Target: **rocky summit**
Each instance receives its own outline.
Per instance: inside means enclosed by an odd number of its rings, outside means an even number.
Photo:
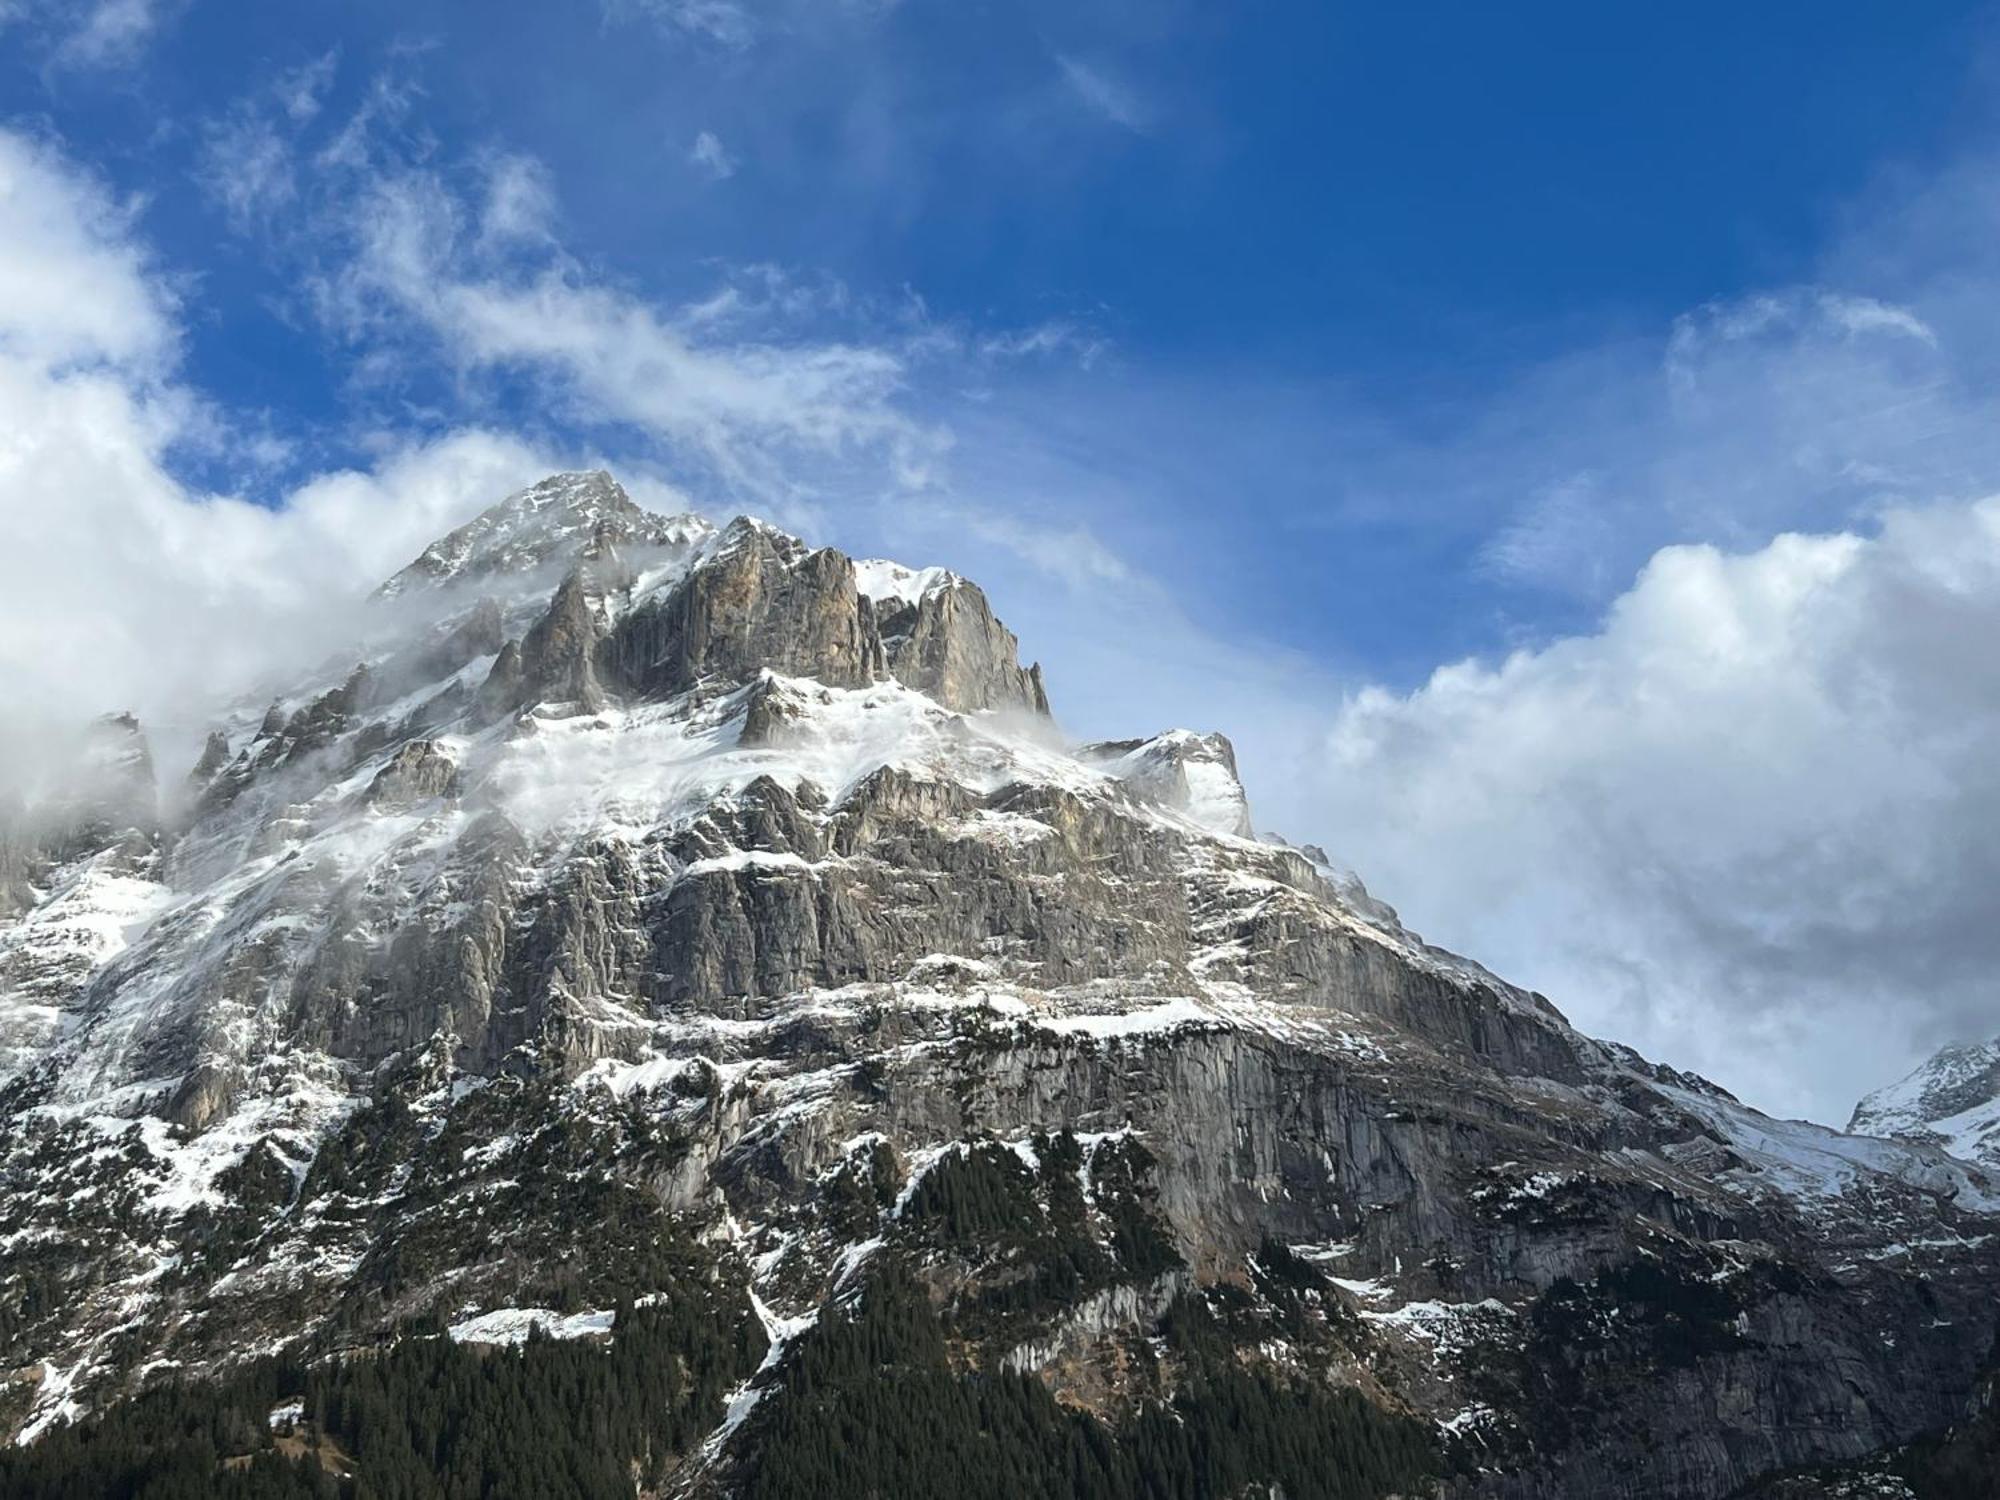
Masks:
[[[1857,1105],[1848,1127],[1850,1131],[1926,1141],[1973,1162],[2000,1171],[2000,1037],[1986,1043],[1947,1045],[1901,1081],[1870,1094]]]
[[[2000,1174],[1877,1108],[1846,1132],[1766,1118],[1712,1085],[1577,1033],[1549,1003],[1424,942],[1320,851],[1257,833],[1227,738],[1182,731],[1076,746],[980,588],[949,572],[852,559],[756,522],[649,515],[605,473],[556,475],[441,539],[376,592],[356,652],[216,724],[195,767],[156,767],[138,723],[103,720],[63,785],[0,810],[0,1395],[5,1494],[1370,1497],[1716,1500],[1731,1495],[1992,1495]]]

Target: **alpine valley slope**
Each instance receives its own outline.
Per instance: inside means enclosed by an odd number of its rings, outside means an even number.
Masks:
[[[1576,1033],[1549,1004],[1421,941],[1318,852],[1255,836],[1227,740],[1185,733],[1076,748],[1056,732],[1041,679],[970,582],[810,547],[763,524],[650,516],[595,472],[551,477],[441,540],[379,590],[359,654],[218,726],[190,779],[159,796],[139,725],[105,720],[69,791],[6,815],[0,853],[0,1419],[22,1444],[0,1466],[9,1493],[88,1493],[154,1473],[192,1493],[854,1495],[1723,1497],[1782,1474],[1882,1456],[1963,1419],[1993,1369],[2000,1183],[1934,1147],[1769,1120],[1710,1085]]]

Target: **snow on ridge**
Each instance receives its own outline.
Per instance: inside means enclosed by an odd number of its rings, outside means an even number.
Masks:
[[[1715,1129],[1749,1165],[1753,1174],[1797,1200],[1837,1200],[1870,1174],[1889,1177],[1950,1199],[1957,1208],[1985,1214],[2000,1214],[2000,1191],[1984,1174],[1940,1150],[1905,1141],[1850,1134],[1807,1121],[1772,1119],[1749,1107],[1670,1085],[1655,1085],[1674,1102]]]
[[[512,494],[429,545],[417,558],[379,587],[377,597],[393,600],[414,588],[447,586],[462,580],[543,567],[567,550],[585,544],[604,527],[618,528],[624,539],[644,547],[688,548],[706,542],[715,530],[709,521],[693,513],[665,516],[640,508],[610,473],[600,470],[559,472]]]
[[[1103,1040],[1110,1040],[1169,1031],[1192,1025],[1209,1026],[1228,1025],[1210,1007],[1187,997],[1172,997],[1160,1003],[1127,1010],[1065,1015],[1035,1015],[1033,1023],[1037,1028],[1068,1036],[1087,1036]]]
[[[876,600],[895,600],[914,606],[930,593],[962,582],[959,576],[942,567],[934,566],[917,569],[885,559],[865,559],[853,563],[858,591]]]
[[[1254,839],[1247,796],[1235,769],[1233,748],[1225,736],[1175,728],[1143,740],[1103,742],[1078,747],[1077,756],[1084,762],[1097,765],[1104,773],[1214,835]]]
[[[2000,1037],[1988,1042],[1947,1046],[1899,1080],[1865,1096],[1855,1108],[1848,1127],[1851,1132],[1876,1136],[1897,1137],[1933,1144],[1951,1154],[1985,1166],[2000,1168]]]
[[[1932,1122],[1923,1133],[1925,1138],[1936,1141],[1949,1154],[2000,1169],[2000,1096],[1954,1115]]]
[[[546,1336],[557,1339],[601,1338],[612,1335],[615,1313],[609,1310],[580,1312],[566,1315],[547,1308],[498,1308],[471,1317],[449,1326],[448,1335],[454,1343],[486,1345],[517,1345],[525,1342],[538,1326]]]
[[[0,1081],[32,1062],[59,1028],[64,996],[80,993],[89,979],[127,949],[175,900],[170,887],[134,870],[117,849],[102,851],[64,869],[36,905],[14,921],[0,925]]]
[[[1394,1333],[1428,1348],[1436,1358],[1451,1359],[1480,1345],[1514,1336],[1516,1315],[1509,1306],[1491,1297],[1476,1302],[1450,1303],[1433,1300],[1411,1301],[1387,1310],[1360,1308],[1358,1317],[1375,1328]]]

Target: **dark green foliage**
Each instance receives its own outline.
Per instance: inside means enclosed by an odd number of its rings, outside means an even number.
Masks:
[[[922,1288],[891,1266],[872,1276],[859,1302],[832,1306],[790,1352],[752,1420],[748,1459],[739,1492],[744,1500],[804,1497],[954,1495],[966,1500],[1033,1495],[1123,1493],[1099,1487],[1118,1456],[1086,1417],[1059,1409],[1040,1383],[1026,1377],[958,1378],[949,1369],[943,1333]]]
[[[923,1174],[904,1211],[904,1222],[920,1227],[929,1237],[947,1244],[974,1247],[1018,1241],[1033,1234],[1041,1214],[1034,1197],[1034,1176],[1014,1152],[993,1143],[978,1143],[960,1151],[950,1151]]]
[[[227,1500],[261,1500],[265,1497],[311,1497],[338,1492],[322,1488],[317,1474],[280,1456],[273,1447],[265,1419],[271,1408],[302,1390],[304,1374],[295,1367],[265,1365],[240,1374],[224,1385],[189,1383],[155,1390],[120,1405],[104,1416],[72,1427],[57,1428],[27,1448],[0,1451],[0,1493],[25,1500],[191,1500],[212,1495]]]
[[[1916,1440],[1902,1455],[1896,1466],[1919,1500],[1990,1500],[2000,1489],[2000,1339],[1996,1342],[1989,1374],[1985,1377],[1966,1417],[1945,1430]]]
[[[680,1161],[686,1144],[655,1116],[628,1104],[605,1118],[558,1114],[538,1085],[503,1079],[456,1102],[421,1149],[408,1144],[423,1124],[393,1095],[353,1116],[317,1156],[301,1195],[328,1224],[356,1220],[379,1225],[367,1255],[332,1314],[333,1326],[350,1332],[378,1327],[423,1305],[430,1288],[453,1276],[459,1291],[489,1305],[606,1306],[705,1275],[712,1265],[645,1185]]]
[[[1261,1315],[1274,1321],[1288,1339],[1301,1344],[1328,1335],[1344,1343],[1358,1336],[1362,1325],[1317,1266],[1295,1254],[1287,1244],[1266,1236],[1249,1262],[1254,1284],[1263,1306],[1251,1305]]]
[[[1918,1500],[1990,1500],[2000,1489],[2000,1421],[1989,1415],[1983,1420],[1952,1429],[1949,1433],[1916,1443],[1898,1466]]]
[[[1113,1252],[1128,1274],[1136,1278],[1149,1278],[1181,1264],[1179,1257],[1160,1226],[1148,1180],[1156,1162],[1140,1142],[1128,1138],[1100,1144],[1091,1157],[1092,1196],[1111,1223]]]
[[[1606,1270],[1585,1283],[1562,1277],[1525,1313],[1526,1344],[1469,1375],[1468,1397],[1519,1412],[1521,1440],[1546,1451],[1568,1446],[1647,1398],[1663,1370],[1686,1369],[1704,1361],[1736,1357],[1756,1347],[1753,1333],[1739,1331],[1739,1319],[1772,1301],[1812,1292],[1812,1284],[1791,1264],[1777,1261],[1736,1262],[1681,1246],[1663,1245]]]
[[[756,1366],[764,1340],[753,1322],[728,1332],[706,1325],[699,1302],[619,1309],[616,1336],[608,1350],[589,1343],[532,1338],[518,1351],[475,1354],[441,1340],[406,1342],[380,1361],[355,1361],[307,1384],[306,1413],[358,1458],[357,1493],[463,1496],[629,1496],[635,1474],[656,1482],[672,1458],[696,1443],[721,1418],[723,1394]],[[404,1489],[389,1483],[400,1472]]]
[[[743,1500],[862,1500],[905,1495],[947,1495],[963,1500],[1062,1495],[1082,1500],[1206,1500],[1276,1483],[1294,1500],[1359,1500],[1414,1485],[1431,1470],[1430,1438],[1423,1424],[1387,1414],[1353,1391],[1334,1392],[1245,1367],[1199,1303],[1184,1298],[1167,1322],[1168,1344],[1188,1369],[1188,1385],[1168,1404],[1149,1403],[1115,1427],[1058,1405],[1038,1380],[1023,1375],[957,1373],[950,1367],[944,1333],[920,1285],[891,1263],[876,1270],[859,1302],[831,1307],[790,1352],[752,1420],[740,1484]]]
[[[54,1431],[29,1448],[0,1453],[0,1494],[27,1500],[179,1500],[196,1497],[336,1496],[349,1500],[456,1500],[507,1496],[630,1500],[636,1478],[655,1482],[722,1417],[723,1395],[756,1367],[764,1339],[753,1319],[719,1329],[706,1298],[672,1298],[659,1304],[619,1308],[611,1345],[533,1337],[520,1349],[480,1352],[435,1337],[403,1339],[376,1358],[350,1358],[325,1367],[264,1366],[217,1385],[187,1384],[145,1394],[79,1426]],[[268,1431],[267,1412],[286,1400],[301,1400],[320,1446],[294,1444],[289,1458]]]
[[[922,1176],[899,1220],[904,1234],[921,1247],[950,1253],[980,1274],[959,1292],[954,1319],[969,1337],[1003,1337],[1012,1323],[1037,1312],[1063,1307],[1116,1278],[1116,1264],[1089,1233],[1073,1163],[1080,1160],[1080,1148],[1068,1137],[1067,1151],[1057,1148],[1070,1171],[1031,1170],[1013,1150],[986,1141],[942,1157]]]
[[[882,1140],[875,1140],[867,1152],[847,1161],[825,1181],[827,1224],[832,1231],[849,1240],[863,1239],[873,1232],[882,1212],[893,1203],[901,1182],[893,1151]]]
[[[1170,1312],[1163,1327],[1168,1347],[1185,1361],[1186,1379],[1169,1404],[1144,1406],[1128,1431],[1143,1500],[1193,1500],[1244,1494],[1249,1487],[1280,1487],[1289,1500],[1356,1500],[1414,1488],[1435,1467],[1435,1441],[1427,1424],[1386,1412],[1354,1390],[1328,1388],[1242,1365],[1233,1346],[1199,1299],[1184,1296]]]
[[[1034,1136],[1031,1168],[1018,1152],[996,1142],[978,1142],[941,1158],[925,1172],[904,1208],[898,1225],[909,1241],[932,1252],[953,1255],[973,1274],[954,1300],[953,1323],[966,1336],[984,1340],[1006,1336],[1017,1322],[1069,1306],[1101,1289],[1120,1283],[1146,1283],[1183,1264],[1159,1222],[1149,1177],[1154,1161],[1141,1145],[1127,1140],[1100,1141],[1087,1153],[1072,1133]]]
[[[1745,1343],[1732,1324],[1744,1304],[1737,1293],[1703,1275],[1685,1273],[1648,1257],[1638,1257],[1601,1274],[1587,1287],[1566,1279],[1558,1281],[1534,1311],[1537,1337],[1572,1346],[1589,1344],[1606,1308],[1618,1309],[1623,1340],[1639,1331],[1653,1360],[1664,1366],[1687,1366],[1705,1355],[1725,1353]]]
[[[354,1114],[318,1150],[302,1186],[301,1199],[308,1202],[336,1193],[365,1198],[374,1196],[386,1189],[400,1165],[416,1158],[423,1128],[421,1123],[399,1093],[390,1092],[369,1107]]]

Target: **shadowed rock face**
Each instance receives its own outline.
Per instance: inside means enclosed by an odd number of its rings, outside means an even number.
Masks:
[[[709,1245],[725,1318],[768,1318],[783,1338],[891,1269],[922,1286],[959,1372],[1025,1371],[1111,1429],[1201,1384],[1170,1334],[1205,1319],[1233,1366],[1284,1391],[1351,1389],[1436,1434],[1430,1491],[1447,1496],[1722,1498],[1762,1475],[1876,1453],[1963,1413],[1992,1347],[2000,1185],[1938,1150],[1766,1120],[1713,1087],[1577,1034],[1547,1002],[1423,942],[1318,851],[1255,838],[1228,740],[1184,732],[1064,749],[1039,682],[976,588],[947,574],[852,561],[755,523],[648,517],[605,475],[556,476],[444,538],[384,588],[388,643],[218,727],[200,756],[192,811],[174,828],[95,814],[46,825],[24,807],[0,825],[0,1217],[0,1348],[21,1378],[0,1385],[0,1422],[25,1432],[173,1369],[221,1369],[248,1347],[366,1348],[409,1318],[545,1305],[551,1265],[603,1307],[665,1289],[631,1282],[635,1243]],[[776,1429],[755,1416],[686,1455],[670,1493],[728,1494]],[[118,725],[120,786],[152,785],[136,726]],[[761,1412],[785,1402],[783,1351],[753,1383]]]
[[[796,540],[741,519],[724,532],[716,545],[666,597],[635,609],[613,629],[606,655],[613,677],[637,694],[659,697],[680,693],[709,678],[739,683],[767,669],[843,687],[864,685],[882,674],[883,659],[870,608],[857,593],[851,563],[833,549],[808,550]]]
[[[545,702],[565,704],[587,714],[603,708],[605,700],[597,676],[597,661],[602,635],[600,621],[588,597],[581,570],[572,570],[559,586],[546,613],[539,618],[523,640],[519,658],[521,673],[520,691],[523,706]]]

